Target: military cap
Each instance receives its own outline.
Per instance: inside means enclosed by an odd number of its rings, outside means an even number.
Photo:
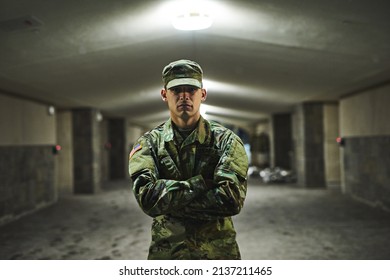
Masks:
[[[176,86],[183,85],[188,85],[195,86],[202,89],[202,80],[203,72],[199,64],[193,61],[185,59],[181,59],[173,62],[164,67],[162,74],[162,78],[164,85],[164,87],[168,89]]]

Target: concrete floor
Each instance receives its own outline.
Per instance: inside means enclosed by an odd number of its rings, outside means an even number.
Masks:
[[[246,203],[242,212],[234,218],[243,259],[283,260],[329,259],[338,260],[373,259],[390,259],[390,213],[370,207],[355,201],[335,190],[315,189],[305,189],[290,185],[262,185],[253,179],[249,185]],[[140,210],[134,199],[128,182],[115,182],[106,186],[105,191],[95,195],[63,196],[57,204],[4,226],[0,227],[0,259],[146,259],[150,238],[150,229],[151,219]]]

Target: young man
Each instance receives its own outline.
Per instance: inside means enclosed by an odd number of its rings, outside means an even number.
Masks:
[[[208,97],[202,83],[203,71],[197,63],[189,60],[180,60],[171,63],[164,68],[162,75],[164,87],[161,91],[162,100],[167,103],[170,113],[170,119],[166,122],[143,135],[134,146],[129,157],[129,172],[133,182],[133,191],[140,206],[144,212],[154,218],[152,225],[152,240],[147,259],[241,259],[231,216],[240,213],[246,194],[248,161],[242,141],[231,131],[217,123],[205,120],[200,114],[200,105]]]

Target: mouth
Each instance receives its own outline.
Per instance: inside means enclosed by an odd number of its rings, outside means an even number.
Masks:
[[[183,104],[180,104],[176,107],[180,110],[189,110],[193,107],[191,105],[186,103],[181,103]]]

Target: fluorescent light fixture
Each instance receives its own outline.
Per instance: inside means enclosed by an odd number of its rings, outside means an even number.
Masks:
[[[174,14],[172,18],[172,24],[176,29],[181,30],[200,30],[209,28],[213,22],[210,12],[207,8],[206,1],[187,0],[183,0],[175,2],[175,10]]]

